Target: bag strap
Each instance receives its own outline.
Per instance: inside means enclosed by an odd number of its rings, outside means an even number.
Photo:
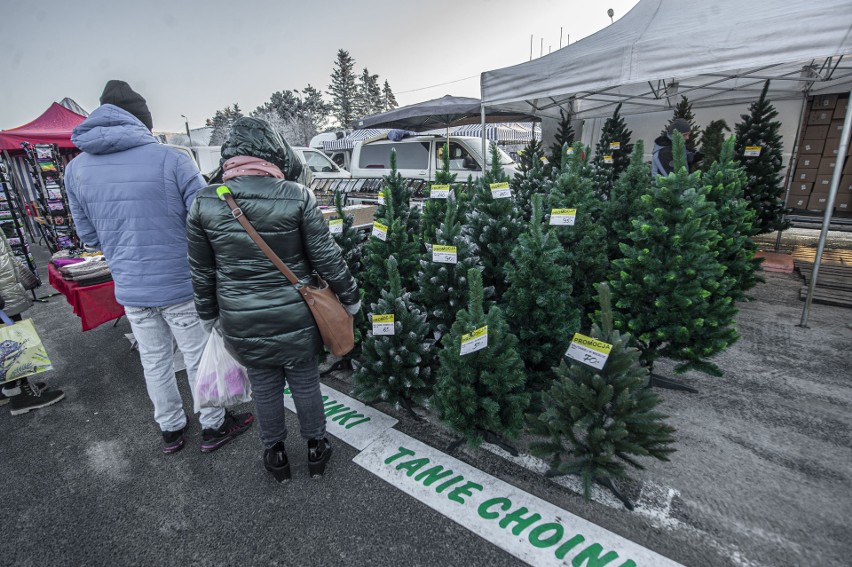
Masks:
[[[5,325],[10,326],[14,325],[16,323],[15,322],[11,320],[3,310],[0,310],[0,320],[2,320]]]
[[[230,189],[225,184],[217,187],[216,192],[219,198],[227,203],[234,217],[241,225],[256,244],[267,257],[295,287],[300,288],[299,280],[289,268],[275,253],[263,239],[245,216],[237,204]]]

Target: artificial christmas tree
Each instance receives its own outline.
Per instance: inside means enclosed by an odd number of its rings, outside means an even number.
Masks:
[[[386,262],[387,288],[382,290],[380,299],[370,308],[372,325],[362,346],[361,365],[354,375],[355,387],[354,395],[369,403],[381,401],[402,406],[413,415],[412,404],[423,404],[432,394],[433,381],[431,368],[433,341],[430,337],[425,311],[411,300],[411,294],[402,288],[396,259],[391,256]],[[384,325],[378,321],[389,319]]]
[[[572,272],[567,263],[567,255],[555,232],[563,227],[550,228],[543,224],[542,195],[532,195],[532,218],[525,233],[521,234],[511,256],[512,260],[508,272],[509,287],[504,297],[507,315],[512,331],[524,346],[520,353],[528,373],[527,383],[529,391],[542,391],[550,387],[552,380],[552,368],[566,347],[571,336],[579,330],[580,313],[572,298]]]
[[[472,446],[477,447],[485,440],[490,442],[499,441],[500,436],[516,438],[523,427],[524,413],[529,403],[529,394],[524,391],[526,377],[521,359],[518,353],[518,340],[510,331],[500,308],[495,306],[484,312],[483,284],[480,270],[473,268],[468,271],[470,290],[469,308],[459,311],[450,333],[442,340],[443,347],[439,353],[440,362],[433,400],[440,419]]]
[[[394,216],[402,222],[407,232],[413,240],[417,240],[420,230],[420,210],[411,206],[412,190],[409,184],[405,183],[397,168],[397,161],[396,152],[392,151],[390,156],[391,172],[384,179],[385,183],[380,193],[385,202],[380,202],[374,215],[375,220],[386,218],[388,206],[393,203]],[[391,201],[387,198],[391,196]],[[402,281],[405,282],[405,276]]]
[[[690,127],[690,135],[689,139],[685,141],[686,148],[690,151],[694,151],[698,145],[699,138],[701,131],[694,121],[695,117],[692,111],[692,105],[686,96],[682,96],[681,100],[674,109],[672,117],[667,124],[666,129],[662,132],[663,136],[670,128],[675,119],[681,118],[687,121]]]
[[[362,248],[364,243],[364,234],[353,227],[355,217],[346,214],[344,209],[345,195],[341,192],[336,192],[334,198],[335,210],[338,217],[329,223],[330,230],[343,255],[344,260],[353,276],[358,281],[360,273]]]
[[[635,217],[639,199],[649,192],[651,184],[650,166],[644,162],[644,144],[642,140],[638,140],[634,146],[629,166],[614,185],[609,199],[605,204],[603,225],[609,227],[609,234],[607,240],[608,256],[610,263],[614,260],[622,257],[619,244],[625,241],[632,228],[632,221]]]
[[[660,356],[681,362],[674,370],[679,373],[694,369],[721,376],[719,368],[707,359],[723,350],[738,338],[734,326],[735,307],[730,297],[724,295],[724,267],[717,258],[720,236],[714,228],[719,222],[715,204],[707,199],[710,188],[703,183],[700,172],[689,174],[686,168],[684,140],[678,131],[672,135],[676,170],[667,177],[659,177],[655,188],[641,198],[637,208],[637,218],[626,242],[621,247],[623,258],[615,261],[615,275],[610,282],[615,303],[615,328],[632,334],[640,350],[643,363],[652,371],[654,362]],[[652,374],[652,384],[694,390]]]
[[[444,143],[442,154],[442,168],[436,172],[435,183],[431,185],[427,192],[422,215],[420,221],[420,230],[421,240],[424,244],[433,242],[436,230],[444,218],[446,213],[448,196],[445,196],[447,190],[452,194],[456,180],[456,174],[450,174],[449,151],[449,145]],[[432,192],[432,187],[435,187],[435,196]]]
[[[629,164],[632,150],[631,138],[632,132],[627,129],[625,121],[620,115],[621,103],[615,109],[613,115],[606,120],[602,128],[600,138],[595,148],[595,157],[593,162],[594,182],[596,192],[605,199],[608,199],[613,185]]]
[[[700,168],[704,172],[708,171],[715,162],[719,161],[723,144],[725,140],[725,132],[730,130],[725,120],[714,120],[709,123],[703,132],[702,139],[701,152],[703,156]]]
[[[651,457],[667,462],[672,451],[674,428],[664,422],[667,417],[656,411],[661,399],[648,388],[649,370],[641,364],[639,350],[630,346],[631,335],[614,330],[608,287],[600,284],[601,324],[592,327],[590,338],[612,346],[601,369],[571,358],[562,361],[556,370],[557,378],[549,391],[544,394],[544,412],[528,420],[531,433],[549,439],[530,443],[530,450],[534,455],[547,458],[550,466],[548,476],[575,474],[582,478],[585,498],[589,500],[592,483],[596,482],[609,488],[632,510],[632,503],[618,491],[614,481],[628,479],[627,466],[644,469],[636,457]]]
[[[551,167],[558,171],[562,166],[562,162],[565,156],[565,147],[571,147],[574,143],[575,134],[571,124],[572,118],[571,114],[566,112],[560,108],[560,122],[555,137],[554,142],[550,147],[550,154],[548,158]]]
[[[759,99],[750,106],[748,115],[741,115],[742,121],[735,126],[736,142],[735,155],[745,168],[748,180],[745,192],[745,197],[755,211],[754,225],[758,234],[786,230],[791,225],[784,218],[785,209],[782,199],[784,192],[781,173],[783,166],[782,143],[779,131],[781,123],[773,120],[778,114],[766,96],[770,81],[766,81]]]
[[[510,182],[513,197],[518,208],[521,222],[525,224],[529,223],[532,215],[531,199],[534,194],[543,195],[545,190],[547,168],[543,160],[544,156],[541,144],[533,138],[525,147],[518,162],[519,170]]]

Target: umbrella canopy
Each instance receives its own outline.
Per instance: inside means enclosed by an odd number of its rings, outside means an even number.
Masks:
[[[360,129],[371,128],[398,128],[419,132],[432,129],[480,123],[480,99],[445,95],[444,97],[402,107],[386,112],[367,116],[355,121],[355,127]],[[539,121],[534,115],[513,111],[487,111],[486,122],[510,122]]]

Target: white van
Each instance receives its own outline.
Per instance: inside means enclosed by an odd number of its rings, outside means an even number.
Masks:
[[[326,154],[319,150],[313,148],[297,146],[293,146],[292,148],[298,159],[302,162],[303,168],[301,183],[310,186],[315,179],[348,179],[352,177],[350,173],[337,166]]]
[[[361,141],[355,142],[349,168],[353,178],[366,178],[381,177],[390,173],[390,153],[395,150],[398,170],[402,178],[435,181],[435,172],[443,166],[440,153],[447,142],[447,137],[430,135],[411,136],[395,142],[387,139]],[[449,142],[450,162],[450,174],[456,174],[458,182],[465,182],[471,175],[475,180],[483,175],[483,162],[481,148],[482,140],[477,137],[451,137]],[[498,148],[502,169],[511,179],[517,171],[517,166],[510,156]],[[485,169],[490,167],[490,154]]]

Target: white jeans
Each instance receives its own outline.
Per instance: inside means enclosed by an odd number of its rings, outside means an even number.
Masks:
[[[186,426],[186,416],[175,376],[173,346],[173,337],[183,354],[190,387],[194,386],[198,366],[209,336],[203,328],[192,300],[187,302],[160,307],[125,307],[125,312],[138,346],[149,396],[154,406],[154,418],[162,431],[176,431]],[[200,411],[200,421],[202,428],[218,428],[223,424],[224,408],[205,408]]]

